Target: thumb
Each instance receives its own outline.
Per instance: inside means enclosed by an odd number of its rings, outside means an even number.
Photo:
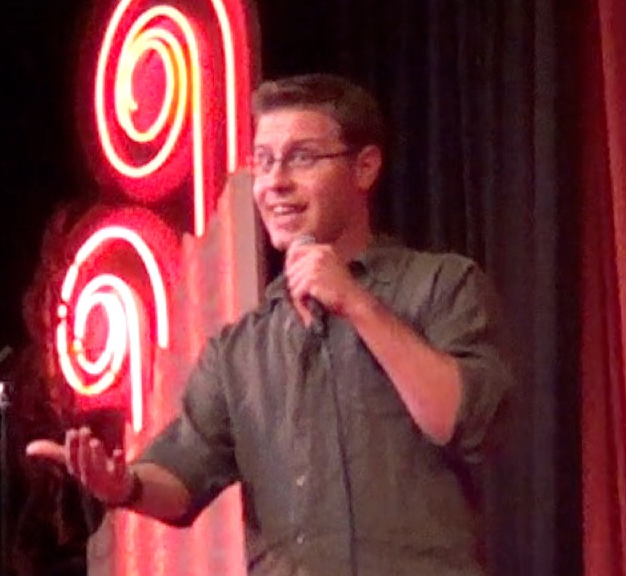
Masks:
[[[48,440],[35,440],[26,445],[26,456],[39,457],[46,459],[51,460],[63,465],[66,463],[64,446],[55,442]]]

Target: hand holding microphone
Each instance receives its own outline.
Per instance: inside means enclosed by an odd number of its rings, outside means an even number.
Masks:
[[[309,294],[305,294],[301,300],[305,307],[311,315],[312,319],[312,326],[315,333],[320,335],[324,334],[326,326],[326,312],[321,302]],[[290,248],[298,248],[304,246],[310,246],[316,244],[314,236],[310,234],[305,234],[296,238],[291,245]]]
[[[285,273],[290,293],[293,300],[301,303],[310,313],[314,330],[320,330],[322,334],[328,313],[345,316],[350,297],[359,286],[353,278],[345,264],[331,245],[317,243],[312,235],[307,234],[297,237],[291,244],[287,252],[285,260]]]

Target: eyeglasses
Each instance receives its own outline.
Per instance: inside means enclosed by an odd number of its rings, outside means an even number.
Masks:
[[[255,176],[269,175],[275,164],[282,168],[292,171],[303,171],[311,168],[321,160],[350,156],[356,152],[351,149],[347,149],[335,152],[327,153],[319,153],[309,149],[303,148],[294,148],[281,157],[275,157],[271,152],[264,150],[259,150],[254,153],[250,159],[250,166]]]

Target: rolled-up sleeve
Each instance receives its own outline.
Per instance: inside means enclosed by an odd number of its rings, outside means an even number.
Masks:
[[[428,318],[423,318],[424,336],[434,347],[455,357],[459,363],[462,379],[462,398],[455,433],[448,447],[468,463],[476,463],[482,459],[486,448],[497,442],[501,433],[501,425],[507,415],[514,378],[511,360],[511,344],[510,335],[504,326],[499,302],[491,283],[479,267],[469,259],[452,257],[445,260],[436,277],[432,292],[437,297],[428,311]]]
[[[192,496],[191,510],[178,524],[190,524],[204,507],[210,503],[227,486],[238,480],[239,475],[234,453],[234,447],[227,405],[221,386],[219,374],[219,353],[217,341],[210,340],[202,352],[190,376],[183,398],[180,416],[171,422],[152,442],[141,455],[138,461],[155,463],[169,471],[182,481]]]

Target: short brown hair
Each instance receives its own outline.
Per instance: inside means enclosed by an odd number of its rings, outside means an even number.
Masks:
[[[263,82],[254,93],[252,106],[255,123],[263,114],[280,109],[289,108],[297,108],[316,109],[327,114],[337,122],[341,129],[342,140],[350,147],[358,150],[372,143],[384,151],[386,142],[386,129],[382,113],[376,99],[366,90],[343,77],[332,74],[317,73],[282,78]]]

